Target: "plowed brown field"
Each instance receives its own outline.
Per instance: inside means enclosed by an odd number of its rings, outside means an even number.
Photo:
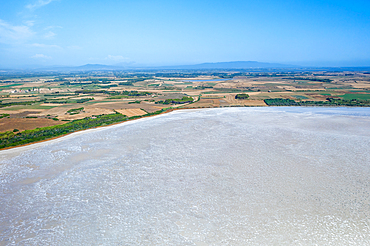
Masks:
[[[120,113],[129,117],[136,116],[145,115],[146,113],[146,112],[139,108],[135,108],[131,109],[116,109],[116,111]]]
[[[51,119],[41,118],[4,118],[0,119],[0,132],[11,131],[15,129],[17,129],[21,131],[25,130],[29,130],[37,128],[49,126],[58,125],[66,123],[67,122],[60,121],[56,121]]]

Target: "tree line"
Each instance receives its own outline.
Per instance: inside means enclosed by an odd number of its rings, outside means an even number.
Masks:
[[[64,124],[33,129],[31,130],[26,130],[21,132],[17,131],[16,132],[10,131],[0,133],[0,149],[8,147],[23,145],[29,143],[40,141],[68,134],[74,132],[78,131],[112,124],[148,116],[160,114],[168,109],[163,109],[152,113],[148,113],[144,115],[138,116],[128,117],[119,113],[103,115],[99,115],[91,117],[87,117],[83,119],[74,120]]]
[[[272,99],[265,99],[264,102],[269,106],[370,106],[370,101],[364,100],[360,100],[354,99],[350,100],[331,98],[327,98],[326,101],[300,101],[298,102],[294,100],[290,99],[279,98],[276,98]]]

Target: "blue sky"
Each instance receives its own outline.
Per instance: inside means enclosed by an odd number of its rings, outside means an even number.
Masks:
[[[327,0],[313,1],[288,0],[284,1],[262,0],[248,1],[188,0],[184,1],[150,0],[107,0],[103,1],[91,0],[0,0],[0,67],[5,68],[60,65],[81,65],[89,63],[110,64],[167,65],[192,64],[207,62],[240,61],[253,61],[281,63],[314,66],[370,66],[370,0],[342,1]]]

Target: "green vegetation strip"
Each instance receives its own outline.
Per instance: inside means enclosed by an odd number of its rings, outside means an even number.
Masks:
[[[119,85],[128,86],[133,86],[133,82],[123,82],[119,83]]]
[[[142,102],[138,100],[134,101],[128,102],[128,104],[139,104]]]
[[[364,106],[369,107],[370,105],[370,101],[362,100],[358,100],[354,99],[350,100],[337,99],[333,98],[327,98],[327,101],[301,101],[297,102],[290,99],[276,98],[274,99],[265,99],[264,102],[269,106]]]
[[[327,79],[313,78],[301,77],[286,77],[283,79],[294,80],[305,80],[309,81],[320,82],[331,83],[332,81],[333,80]]]
[[[107,94],[112,96],[116,96],[120,95],[133,97],[140,96],[145,96],[150,95],[153,93],[147,92],[129,91],[121,91],[123,92],[115,91],[97,90],[77,90],[76,89],[75,94]]]
[[[10,88],[14,86],[19,86],[24,84],[9,84],[11,85],[6,85],[0,86],[1,90],[3,88]]]
[[[16,102],[2,103],[0,100],[0,108],[16,105],[31,105],[37,103],[42,102],[45,100],[41,100],[39,101],[28,101]]]
[[[80,107],[82,108],[78,108],[67,110],[69,111],[65,112],[71,115],[79,114],[80,112],[84,110],[84,107]]]
[[[189,103],[193,102],[193,98],[191,97],[187,97],[185,96],[181,99],[167,99],[164,101],[160,101],[154,102],[157,104],[180,104]]]
[[[235,99],[248,99],[249,97],[249,95],[244,93],[240,94],[237,94],[235,97]]]
[[[147,78],[140,78],[136,79],[130,79],[126,82],[120,82],[119,85],[128,86],[133,86],[133,83],[145,81]]]
[[[370,100],[370,94],[346,94],[344,95],[338,96],[344,99],[345,100],[359,99],[360,100]]]
[[[308,99],[308,97],[300,95],[294,95],[292,96],[298,99]]]
[[[79,99],[49,99],[44,101],[44,103],[51,103],[64,104],[73,103],[71,104],[76,103],[83,103],[94,100],[94,98],[83,98]]]
[[[83,119],[75,120],[69,122],[61,125],[51,126],[30,130],[26,130],[22,132],[15,133],[10,131],[0,133],[0,149],[8,147],[17,146],[48,139],[64,135],[78,131],[112,124],[122,122],[133,119],[160,114],[168,109],[163,109],[153,113],[149,113],[142,116],[138,116],[128,117],[118,113],[105,115],[101,115],[93,117],[88,117]]]
[[[3,108],[3,110],[10,111],[22,110],[35,109],[51,109],[57,107],[55,106],[42,106],[39,104],[34,104],[34,105],[18,106]]]
[[[9,114],[0,114],[0,120],[2,118],[9,117],[11,115]]]
[[[129,98],[129,96],[121,95],[116,95],[118,96],[113,96],[106,98],[109,99],[118,99]]]
[[[42,96],[47,97],[53,97],[68,96],[73,96],[75,95],[71,93],[69,94],[53,93],[55,94],[45,94]]]

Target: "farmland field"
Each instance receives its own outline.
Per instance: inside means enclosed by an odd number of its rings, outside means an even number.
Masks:
[[[347,100],[357,99],[362,100],[370,100],[370,93],[366,93],[368,94],[347,94],[340,96],[338,97],[340,97]]]

